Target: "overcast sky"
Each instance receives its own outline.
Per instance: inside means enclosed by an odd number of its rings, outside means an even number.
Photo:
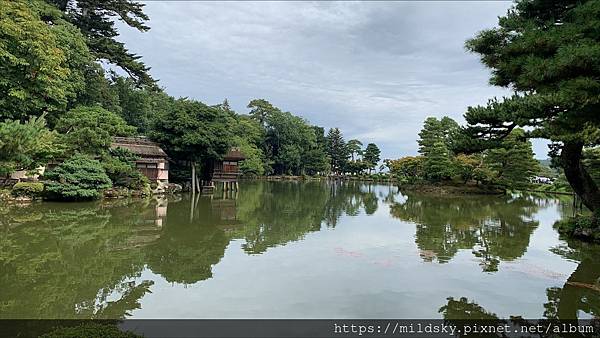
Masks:
[[[382,148],[382,158],[396,158],[417,153],[417,134],[425,117],[447,115],[461,122],[467,106],[485,103],[489,97],[506,95],[508,91],[488,85],[489,71],[480,64],[478,57],[465,51],[463,42],[479,31],[496,25],[498,16],[505,14],[511,3],[500,1],[476,1],[318,2],[146,1],[145,11],[150,17],[150,32],[140,33],[132,29],[122,28],[120,38],[132,51],[141,55],[146,64],[152,67],[151,73],[171,95],[194,98],[209,104],[217,104],[227,98],[236,112],[247,113],[247,103],[254,98],[265,98],[281,109],[299,115],[320,126],[341,128],[346,139],[357,138],[365,143],[374,142]],[[547,151],[543,143],[534,142],[537,157],[544,158]]]

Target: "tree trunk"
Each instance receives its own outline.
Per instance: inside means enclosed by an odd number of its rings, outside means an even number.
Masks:
[[[191,176],[192,174],[191,181],[191,189],[192,193],[195,193],[196,191],[196,177],[195,162],[192,161],[191,164]]]
[[[582,158],[583,144],[582,142],[565,142],[561,152],[561,160],[565,175],[570,185],[574,191],[581,199],[584,205],[593,212],[596,218],[600,209],[600,190],[581,162]]]

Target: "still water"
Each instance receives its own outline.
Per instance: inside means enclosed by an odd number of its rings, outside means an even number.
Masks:
[[[529,318],[588,318],[600,315],[600,247],[561,239],[553,228],[554,222],[570,214],[570,199],[531,195],[442,197],[401,192],[394,186],[322,182],[242,182],[238,193],[158,198],[147,200],[119,200],[88,203],[37,203],[21,206],[0,206],[0,318],[466,318],[479,315],[505,317],[517,315]]]

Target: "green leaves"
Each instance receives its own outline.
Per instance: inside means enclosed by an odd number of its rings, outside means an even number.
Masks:
[[[7,121],[0,123],[0,175],[7,175],[17,170],[34,170],[40,166],[44,165],[53,158],[61,154],[63,149],[58,142],[58,136],[56,132],[49,131],[46,127],[44,116],[30,118],[28,122],[24,123],[17,121]]]
[[[112,187],[112,182],[99,162],[81,154],[76,154],[45,174],[45,178],[49,180],[46,184],[46,190],[50,198],[69,200],[78,200],[95,199],[99,198],[102,190]]]
[[[220,159],[230,148],[233,136],[231,126],[235,123],[230,115],[222,110],[214,107],[210,107],[200,102],[184,99],[170,101],[168,108],[157,113],[152,122],[152,130],[150,134],[153,139],[165,146],[168,153],[180,159],[195,161],[206,161]]]
[[[52,123],[55,116],[65,109],[69,101],[75,98],[84,89],[84,78],[82,74],[85,65],[90,63],[91,59],[83,37],[76,28],[60,18],[60,13],[53,8],[40,2],[20,0],[16,1],[0,0],[0,82],[0,120],[11,119],[24,121],[30,116],[39,116],[46,111]]]
[[[368,169],[371,169],[375,167],[380,160],[380,150],[377,146],[377,145],[373,143],[369,143],[366,148],[363,155],[363,160],[367,162],[368,164]]]
[[[61,137],[68,146],[71,151],[89,154],[100,154],[107,151],[112,142],[112,137],[117,136],[129,136],[135,132],[135,128],[126,124],[126,122],[118,115],[98,106],[90,107],[81,106],[71,110],[58,120],[55,129],[63,134]]]

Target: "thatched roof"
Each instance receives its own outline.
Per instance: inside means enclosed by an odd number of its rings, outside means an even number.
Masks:
[[[223,159],[227,161],[240,161],[245,159],[245,156],[241,151],[239,147],[232,147],[229,152],[225,154]]]
[[[133,153],[141,157],[151,157],[168,158],[168,156],[160,147],[157,143],[151,141],[144,137],[114,137],[111,147],[116,148],[118,147],[127,149]]]

